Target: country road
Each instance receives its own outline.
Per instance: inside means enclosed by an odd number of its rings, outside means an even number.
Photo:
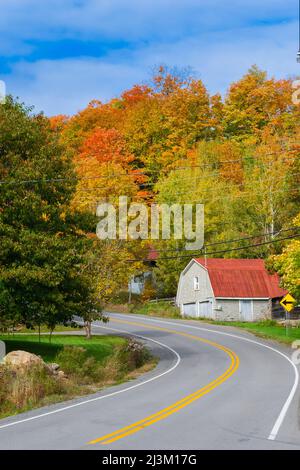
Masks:
[[[300,449],[300,432],[298,370],[290,360],[291,349],[259,339],[247,333],[228,327],[213,326],[194,321],[172,320],[132,315],[111,314],[109,324],[94,323],[93,334],[128,333],[140,337],[160,359],[158,366],[152,371],[131,382],[107,389],[97,394],[36,410],[0,421],[0,449],[173,449]]]

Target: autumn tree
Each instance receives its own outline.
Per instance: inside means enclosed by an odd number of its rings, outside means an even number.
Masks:
[[[230,86],[227,96],[226,95],[223,111],[223,119],[224,135],[240,140],[257,136],[259,132],[267,126],[275,127],[279,129],[289,126],[289,122],[291,117],[297,108],[292,102],[292,84],[291,80],[278,80],[268,78],[266,72],[262,71],[254,65],[243,78]]]
[[[283,286],[300,302],[300,239],[295,239],[287,244],[283,250],[282,254],[275,256],[270,257],[268,262],[270,267],[277,271],[281,277]],[[293,221],[295,227],[299,227],[297,228],[300,229],[300,213]]]
[[[287,140],[283,141],[281,137],[266,132],[263,136],[261,142],[252,152],[252,158],[248,158],[243,190],[247,196],[244,200],[245,204],[244,208],[248,211],[252,223],[260,232],[272,234],[283,227],[289,219],[291,221],[297,212],[297,204],[293,195],[297,196],[297,188],[295,180],[295,168],[297,156],[292,153],[286,145]]]
[[[187,151],[199,140],[209,138],[211,133],[211,114],[209,96],[202,82],[191,78],[174,75],[161,66],[153,78],[152,92],[128,111],[127,119],[124,123],[124,133],[130,149],[145,170],[149,172],[151,181],[157,181],[160,170],[165,171],[180,159],[185,158]]]
[[[98,203],[106,201],[115,202],[117,201],[118,196],[126,195],[131,198],[138,194],[139,188],[138,183],[146,179],[130,166],[134,159],[133,155],[128,152],[125,141],[120,132],[115,129],[106,129],[96,128],[87,137],[82,144],[80,153],[74,158],[75,166],[78,178],[76,193],[71,205],[81,210],[90,210],[94,212]]]
[[[207,244],[220,243],[218,256],[235,257],[266,257],[273,253],[279,253],[283,245],[279,243],[250,248],[246,237],[258,235],[252,242],[272,241],[282,229],[290,227],[299,207],[300,159],[299,132],[300,106],[292,102],[292,82],[268,77],[267,73],[254,66],[239,80],[231,85],[224,99],[218,93],[210,97],[202,82],[194,77],[189,70],[172,70],[165,66],[157,68],[148,84],[138,84],[106,103],[95,100],[76,115],[67,119],[58,116],[52,119],[51,125],[67,149],[66,155],[75,161],[77,181],[76,191],[72,204],[73,209],[94,212],[98,203],[105,201],[116,202],[119,195],[128,195],[131,200],[143,201],[149,206],[151,202],[183,203],[200,202],[205,203],[205,235]],[[186,260],[182,258],[166,260],[160,255],[155,272],[165,294],[175,291],[179,273]],[[170,250],[184,250],[184,243],[163,242],[159,249],[171,254]],[[237,244],[225,243],[227,240],[245,238]],[[246,247],[242,251],[232,250],[238,247]]]

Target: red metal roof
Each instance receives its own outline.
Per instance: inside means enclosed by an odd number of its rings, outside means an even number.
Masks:
[[[266,269],[264,261],[260,259],[208,259],[200,258],[195,260],[208,270],[208,271],[215,297],[242,298],[275,298],[282,297],[288,292],[279,287],[280,277],[276,274],[270,274]]]
[[[154,248],[150,248],[149,252],[148,253],[147,260],[152,261],[156,261],[158,258],[158,251]]]

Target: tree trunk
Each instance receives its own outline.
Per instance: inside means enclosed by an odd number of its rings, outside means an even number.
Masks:
[[[52,330],[51,328],[49,335],[49,341],[51,344],[52,340],[53,328]]]
[[[86,321],[85,323],[86,339],[91,339],[91,323],[90,321]]]
[[[131,284],[131,280],[130,279],[128,294],[128,303],[131,304],[132,298]]]

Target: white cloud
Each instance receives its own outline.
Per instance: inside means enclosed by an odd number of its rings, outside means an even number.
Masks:
[[[85,39],[122,40],[132,42],[153,40],[164,41],[182,37],[188,33],[200,35],[204,32],[231,29],[238,27],[255,26],[259,21],[264,23],[297,17],[297,0],[231,0],[227,3],[223,0],[91,0],[49,0],[45,1],[37,0],[0,0],[0,37],[13,42],[25,42],[31,40],[59,40],[64,38]]]
[[[221,0],[63,0],[49,0],[45,2],[38,0],[0,0],[0,38],[2,51],[8,55],[18,53],[23,54],[23,60],[12,65],[10,73],[0,78],[6,80],[8,92],[18,96],[27,103],[36,105],[37,110],[43,109],[47,114],[73,113],[84,107],[93,98],[107,100],[134,84],[148,79],[151,67],[163,63],[180,66],[191,66],[202,79],[211,92],[219,91],[223,93],[232,81],[238,79],[254,62],[276,77],[283,77],[299,73],[299,66],[295,61],[297,45],[297,21],[283,19],[296,16],[296,0],[232,0],[228,2]],[[100,58],[82,57],[50,60],[45,57],[34,62],[30,59],[31,48],[26,41],[35,39],[60,40],[66,37],[80,39],[106,38],[126,40],[129,44],[127,49],[117,49]]]
[[[144,77],[144,71],[136,67],[106,62],[100,60],[85,58],[80,59],[54,60],[55,61],[43,60],[32,64],[24,61],[14,66],[12,73],[4,78],[7,85],[7,92],[17,96],[27,104],[34,104],[36,111],[45,111],[47,115],[61,114],[72,114],[86,106],[88,102],[94,99],[106,100],[119,94],[133,83],[141,81]]]
[[[296,63],[297,42],[294,37],[297,37],[298,22],[256,28],[255,33],[249,28],[235,30],[234,34],[230,31],[204,34],[201,38],[197,37],[186,38],[174,44],[164,45],[158,45],[142,51],[145,65],[164,63],[169,63],[184,66],[188,65],[192,66],[197,74],[205,83],[211,92],[220,92],[224,93],[231,82],[238,79],[248,70],[251,65],[256,64],[262,69],[267,70],[269,74],[278,78],[283,78],[300,74],[299,64]]]
[[[149,45],[133,50],[116,51],[101,59],[85,58],[58,60],[43,60],[33,63],[22,61],[14,66],[11,73],[5,77],[8,92],[18,96],[29,104],[34,104],[38,110],[43,110],[48,114],[73,113],[84,107],[91,100],[95,98],[107,100],[133,85],[148,79],[150,70],[153,66],[162,63],[180,66],[191,66],[206,85],[211,92],[224,92],[231,82],[240,78],[252,64],[256,64],[278,78],[299,74],[299,65],[295,62],[297,23],[257,28],[255,36],[250,28],[237,30],[235,36],[229,31],[205,34],[200,37],[191,37],[168,43]]]

